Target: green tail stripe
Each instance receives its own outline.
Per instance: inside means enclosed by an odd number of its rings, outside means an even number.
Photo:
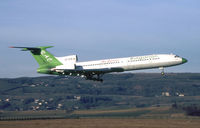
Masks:
[[[9,48],[19,48],[23,50],[21,51],[30,51],[33,56],[38,63],[39,64],[39,68],[37,70],[38,73],[43,73],[48,74],[50,73],[51,75],[52,71],[50,69],[60,65],[62,65],[62,63],[56,59],[53,55],[46,50],[48,48],[54,47],[52,46],[33,47],[16,47],[13,46]]]
[[[43,47],[31,48],[27,48],[23,50],[30,50],[33,56],[36,60],[38,63],[41,69],[42,68],[50,68],[55,67],[59,65],[62,65],[62,63],[56,59],[53,55],[46,50],[48,48],[54,47],[52,46],[45,46]]]
[[[12,47],[14,46],[10,47],[11,48],[21,48],[23,52],[24,51],[30,51],[38,63],[40,67],[38,68],[43,69],[41,68],[49,69],[55,67],[59,65],[62,65],[62,63],[56,59],[53,55],[46,50],[48,48],[54,47],[52,46],[33,47]]]

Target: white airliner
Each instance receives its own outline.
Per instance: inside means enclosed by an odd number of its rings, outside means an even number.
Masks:
[[[109,59],[92,61],[82,62],[78,62],[78,60],[77,55],[73,55],[61,57],[55,57],[45,49],[50,48],[54,46],[45,46],[43,47],[9,47],[12,48],[21,48],[23,52],[24,51],[30,51],[38,63],[40,67],[37,70],[38,73],[48,74],[59,75],[65,75],[78,76],[83,77],[89,80],[100,81],[102,82],[104,80],[100,77],[106,73],[117,72],[129,71],[134,70],[147,69],[158,68],[162,70],[162,74],[164,74],[164,67],[168,67],[182,64],[187,62],[188,61],[184,58],[171,54],[157,54],[142,56],[129,57],[125,58],[121,58]]]

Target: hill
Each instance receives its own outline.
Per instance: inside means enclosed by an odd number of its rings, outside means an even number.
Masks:
[[[200,94],[200,73],[170,73],[165,76],[155,73],[138,73],[134,74],[130,73],[126,73],[124,74],[109,74],[104,76],[104,81],[103,83],[85,80],[80,78],[70,77],[61,77],[51,76],[31,78],[27,77],[26,78],[0,79],[0,110],[7,110],[11,111],[16,110],[71,110],[82,109],[80,110],[89,109],[105,109],[103,108],[112,109],[138,107],[160,106],[171,105],[175,103],[182,104],[182,105],[189,104],[199,104]]]

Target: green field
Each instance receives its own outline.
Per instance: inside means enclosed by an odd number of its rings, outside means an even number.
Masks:
[[[96,119],[66,119],[46,120],[39,120],[19,121],[0,121],[0,127],[3,128],[50,128],[134,128],[132,127],[141,128],[199,128],[200,124],[200,120],[198,119],[132,119],[128,118],[122,119],[114,119],[108,118],[110,119],[104,118]]]
[[[47,128],[95,128],[93,127],[100,128],[133,128],[131,127],[147,128],[199,128],[200,124],[200,117],[190,116],[185,115],[184,111],[176,111],[169,107],[150,107],[146,108],[135,108],[115,110],[82,110],[74,111],[70,113],[66,113],[66,111],[42,111],[40,112],[36,111],[16,112],[11,114],[25,117],[29,114],[29,118],[26,120],[4,120],[0,121],[0,128],[12,128],[16,127],[25,128],[39,128],[37,127]],[[52,117],[55,115],[59,116],[63,116],[63,119],[50,119],[46,118],[42,119],[37,119],[35,118],[30,120],[30,116],[45,116]],[[8,116],[12,113],[6,112],[4,114]]]
[[[108,108],[113,109],[123,109],[136,107],[139,108],[143,107],[160,106],[169,106],[175,103],[183,105],[200,104],[199,100],[200,98],[200,73],[170,73],[165,76],[161,76],[160,74],[152,73],[143,73],[135,74],[127,73],[125,74],[109,74],[104,76],[105,81],[103,83],[91,81],[88,81],[83,79],[71,77],[57,77],[51,76],[31,78],[16,78],[8,79],[4,78],[0,79],[0,110],[11,111],[23,111],[34,110],[38,111],[45,110],[65,110],[70,111],[77,110],[100,109]]]
[[[156,107],[136,108],[123,109],[107,110],[95,110],[97,109],[91,110],[83,110],[69,111],[61,110],[41,111],[1,111],[1,115],[0,119],[3,120],[27,120],[46,119],[69,119],[76,118],[80,119],[87,118],[126,118],[145,119],[200,119],[200,117],[196,116],[191,116],[187,115],[185,111],[179,109],[175,109],[171,107],[167,106],[168,107]]]

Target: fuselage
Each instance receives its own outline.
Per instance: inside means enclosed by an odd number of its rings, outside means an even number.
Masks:
[[[162,67],[166,67],[178,65],[187,62],[187,60],[176,55],[172,54],[155,54],[155,55],[137,56],[133,57],[119,58],[109,59],[92,61],[82,62],[76,62],[75,64],[76,68],[74,69],[79,71],[82,70],[94,70],[96,69],[101,70],[107,69],[109,73],[110,72],[118,72],[134,70],[145,69],[157,68]],[[65,65],[62,66],[64,69]],[[68,66],[70,66],[66,64],[66,67]],[[59,61],[59,58],[58,59]],[[62,60],[61,61],[62,63]]]

